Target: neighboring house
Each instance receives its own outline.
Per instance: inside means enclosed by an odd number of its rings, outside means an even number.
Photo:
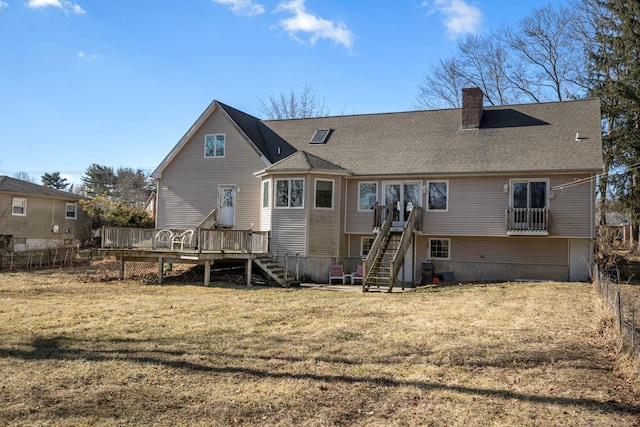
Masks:
[[[156,205],[157,195],[155,191],[151,191],[144,205],[143,210],[147,212],[148,213],[150,217],[155,218],[156,216]]]
[[[78,219],[79,211],[78,202],[82,197],[74,194],[6,176],[0,175],[0,235],[6,243],[5,250],[21,251],[70,246],[77,244],[76,234],[78,227]]]
[[[270,231],[270,252],[300,256],[299,272],[314,281],[327,282],[330,264],[341,264],[351,273],[365,260],[369,283],[384,274],[405,282],[420,283],[424,265],[457,280],[503,280],[526,279],[587,280],[592,257],[595,226],[595,191],[593,179],[601,170],[602,159],[599,100],[592,100],[483,107],[480,89],[463,89],[463,108],[284,120],[261,120],[214,100],[152,174],[157,181],[156,228],[194,229],[213,209],[217,209],[217,226],[227,229]],[[395,266],[384,259],[395,257]]]

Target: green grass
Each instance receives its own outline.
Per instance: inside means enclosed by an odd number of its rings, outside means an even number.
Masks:
[[[640,394],[614,371],[613,342],[598,333],[603,329],[591,285],[575,283],[525,283],[462,287],[400,294],[356,293],[301,289],[223,287],[206,287],[186,284],[161,286],[134,282],[78,282],[76,274],[59,270],[34,273],[8,273],[0,275],[0,425],[276,425],[317,426],[321,425],[554,426],[632,425],[640,420]]]

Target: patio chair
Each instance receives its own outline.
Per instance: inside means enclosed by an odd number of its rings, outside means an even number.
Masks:
[[[182,233],[172,238],[171,249],[174,250],[178,245],[183,252],[185,246],[190,247],[193,239],[194,230],[187,230]]]
[[[169,248],[171,244],[173,237],[173,232],[169,229],[163,229],[158,231],[155,236],[156,248]]]
[[[362,264],[357,266],[357,271],[351,274],[351,283],[355,285],[358,280],[361,284],[362,283],[363,277],[363,268]]]
[[[333,279],[334,280],[340,280],[344,285],[345,281],[345,277],[344,270],[342,265],[331,265],[330,267],[329,278],[329,284],[332,284]]]

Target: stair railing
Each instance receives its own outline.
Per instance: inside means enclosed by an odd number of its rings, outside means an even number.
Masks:
[[[385,220],[381,225],[367,256],[363,261],[363,278],[362,282],[363,292],[366,288],[367,282],[371,274],[372,269],[369,267],[372,267],[381,255],[380,252],[381,247],[384,240],[390,232],[392,221],[391,209],[387,206],[385,209]]]
[[[416,222],[418,207],[414,207],[410,213],[406,223],[398,246],[390,262],[390,272],[389,291],[391,291],[394,285],[398,273],[404,261],[407,250],[412,240]],[[404,290],[404,282],[402,285]]]

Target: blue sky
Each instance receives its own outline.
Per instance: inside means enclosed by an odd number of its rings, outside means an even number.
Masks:
[[[308,82],[333,114],[372,113],[415,109],[418,86],[430,65],[450,56],[455,46],[455,38],[469,32],[484,33],[516,22],[536,7],[547,5],[548,1],[456,0],[193,0],[178,1],[158,0],[0,0],[0,174],[11,176],[24,170],[38,183],[43,172],[58,172],[76,183],[90,164],[153,170],[214,98],[260,118],[260,100],[292,90],[300,91]]]

